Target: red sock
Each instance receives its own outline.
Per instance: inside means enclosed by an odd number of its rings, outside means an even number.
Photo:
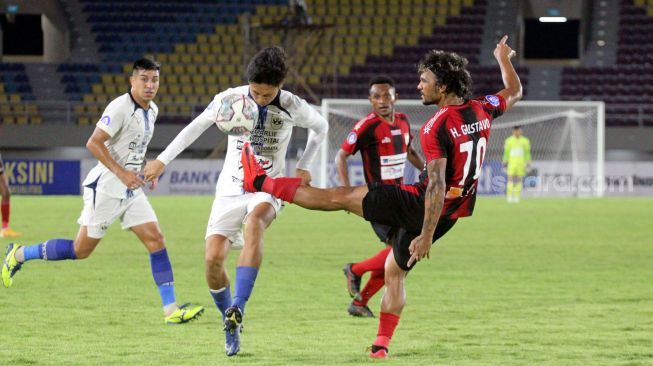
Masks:
[[[379,326],[376,340],[373,344],[378,346],[382,346],[388,348],[391,339],[396,327],[397,327],[400,317],[400,316],[396,314],[380,312]]]
[[[384,267],[387,256],[391,249],[391,246],[386,246],[385,248],[372,257],[358,263],[352,265],[352,272],[357,275],[360,276],[369,271],[384,270]]]
[[[359,306],[366,306],[370,298],[372,298],[384,285],[384,270],[376,270],[372,272],[370,278],[361,292],[362,299],[359,301],[355,300],[353,303]]]
[[[287,202],[293,203],[295,194],[302,181],[301,178],[289,177],[280,177],[276,178],[266,177],[261,187],[261,191],[268,193]]]
[[[2,226],[3,229],[8,227],[9,223],[10,211],[10,201],[8,200],[3,200],[1,203]]]

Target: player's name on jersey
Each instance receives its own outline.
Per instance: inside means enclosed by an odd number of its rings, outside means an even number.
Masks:
[[[471,124],[464,124],[459,127],[463,135],[466,135],[478,132],[484,130],[489,129],[491,125],[489,119],[486,118],[480,121],[477,121]],[[450,128],[451,135],[455,138],[460,137],[461,135],[456,127]]]

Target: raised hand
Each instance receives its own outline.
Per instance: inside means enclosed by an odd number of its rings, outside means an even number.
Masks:
[[[515,51],[509,46],[507,44],[508,35],[504,35],[496,46],[496,47],[494,51],[494,55],[497,60],[499,60],[504,57],[508,59],[508,60],[515,56],[516,56],[516,51]]]

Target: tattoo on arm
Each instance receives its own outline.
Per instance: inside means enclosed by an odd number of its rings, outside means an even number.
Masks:
[[[444,176],[446,164],[446,159],[438,159],[430,162],[427,166],[427,172],[429,180],[425,194],[425,207],[424,220],[422,230],[422,234],[430,235],[432,236],[435,231],[444,204],[444,200],[446,185]]]

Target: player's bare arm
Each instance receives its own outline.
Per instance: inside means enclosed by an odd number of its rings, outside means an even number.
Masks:
[[[426,189],[424,202],[425,208],[424,220],[421,234],[412,241],[409,247],[410,257],[407,264],[410,267],[415,261],[419,261],[423,258],[429,258],[429,254],[436,227],[443,207],[446,187],[445,177],[446,167],[446,157],[440,159],[436,159],[428,163],[427,167],[427,171],[429,182]]]
[[[413,166],[419,170],[422,170],[424,167],[424,160],[419,155],[415,149],[414,150],[410,144],[407,148],[407,158],[411,163]]]
[[[139,176],[138,172],[129,171],[116,162],[104,144],[111,136],[101,129],[96,128],[86,144],[87,149],[91,152],[93,156],[97,159],[112,172],[130,189],[136,189],[144,185],[144,181]]]
[[[295,174],[295,176],[302,179],[302,183],[301,184],[306,186],[310,186],[312,179],[310,171],[302,169],[297,168]]]
[[[349,153],[340,148],[336,156],[335,161],[337,172],[342,186],[348,187],[351,186],[348,174],[348,169],[347,160],[350,155]]]
[[[494,56],[498,62],[501,72],[504,85],[504,88],[496,94],[503,96],[506,102],[506,110],[510,108],[518,101],[522,99],[522,85],[510,59],[516,55],[515,51],[506,43],[509,36],[505,35],[496,46],[494,52]]]

